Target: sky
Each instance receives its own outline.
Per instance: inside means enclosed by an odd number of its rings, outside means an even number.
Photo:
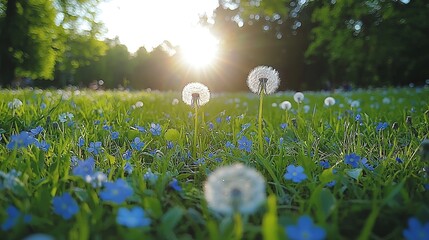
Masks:
[[[100,9],[99,18],[104,24],[107,32],[104,37],[113,38],[119,35],[120,42],[128,47],[128,50],[133,53],[140,47],[143,46],[149,51],[161,44],[164,40],[168,40],[174,45],[182,45],[188,42],[198,27],[199,15],[206,13],[210,17],[213,11],[218,5],[218,0],[121,0],[108,0],[100,4]]]

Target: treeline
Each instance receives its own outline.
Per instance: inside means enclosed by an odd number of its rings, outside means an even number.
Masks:
[[[3,86],[8,86],[10,77],[30,77],[34,79],[51,79],[47,81],[36,80],[37,85],[63,87],[67,85],[92,86],[107,88],[117,88],[177,90],[182,88],[185,83],[192,81],[205,82],[213,91],[233,91],[246,89],[245,80],[250,70],[257,65],[268,65],[278,69],[282,80],[280,89],[306,90],[329,89],[352,85],[360,87],[379,86],[402,86],[410,83],[423,84],[429,77],[429,25],[428,17],[429,4],[424,1],[373,0],[363,1],[346,0],[336,1],[275,0],[267,1],[248,1],[220,0],[220,7],[215,10],[213,22],[202,17],[201,23],[210,29],[220,40],[220,51],[215,64],[203,70],[194,69],[182,61],[180,48],[165,42],[150,52],[143,48],[131,54],[118,39],[98,40],[99,25],[91,20],[87,31],[76,31],[77,18],[58,24],[55,19],[59,12],[73,13],[72,9],[51,7],[53,21],[44,20],[37,25],[45,34],[31,35],[35,40],[17,45],[15,39],[27,39],[29,35],[20,36],[14,32],[18,28],[10,27],[11,21],[24,16],[18,14],[14,19],[10,17],[9,3],[33,4],[52,1],[20,0],[0,1],[0,66],[0,76]],[[70,4],[74,1],[58,0],[57,3]],[[81,2],[96,4],[97,1],[86,0]],[[9,66],[15,70],[7,74]],[[32,18],[43,18],[33,13]],[[41,38],[46,35],[50,36],[45,41]],[[15,33],[7,37],[3,33]],[[95,84],[102,80],[103,86]],[[34,19],[26,22],[33,25]],[[52,68],[44,69],[48,64]],[[47,34],[48,29],[53,35]],[[50,23],[52,28],[47,28]]]

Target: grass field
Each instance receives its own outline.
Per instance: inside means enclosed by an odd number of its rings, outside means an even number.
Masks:
[[[180,93],[67,90],[50,91],[34,90],[0,91],[0,239],[22,239],[30,235],[54,239],[321,239],[429,239],[429,179],[424,169],[429,163],[421,156],[424,152],[419,150],[423,140],[428,139],[429,125],[429,88],[390,89],[331,93],[304,92],[305,100],[299,105],[293,100],[293,92],[284,92],[263,97],[263,148],[259,149],[258,126],[259,95],[248,93],[226,94],[212,94],[210,101],[198,110],[197,138],[194,146],[194,109],[182,102]],[[216,204],[206,201],[204,185],[211,173],[222,166],[228,166],[240,163],[261,174],[265,180],[265,192],[257,196],[244,195],[252,186],[236,186],[242,195],[232,192],[216,196],[219,201],[225,198],[233,204],[233,211],[217,211]],[[253,199],[267,199],[247,211],[240,211],[240,204],[252,203]],[[285,100],[290,101],[292,109],[283,111],[278,105]],[[328,107],[323,104],[327,96],[335,97],[335,104]]]

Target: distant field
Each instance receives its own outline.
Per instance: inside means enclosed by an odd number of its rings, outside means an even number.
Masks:
[[[183,103],[181,93],[68,90],[49,91],[35,90],[0,91],[0,239],[22,239],[37,232],[56,239],[221,239],[238,238],[242,229],[242,239],[298,239],[318,232],[320,236],[307,239],[401,239],[407,234],[429,233],[429,179],[424,169],[429,163],[421,157],[420,145],[429,134],[429,88],[390,89],[331,93],[325,92],[304,92],[304,102],[298,105],[293,98],[293,92],[284,92],[264,97],[263,151],[258,148],[258,96],[250,93],[224,94],[212,94],[210,101],[198,110],[197,147],[193,149],[194,109]],[[259,172],[265,179],[267,200],[252,213],[239,215],[222,214],[207,203],[204,192],[204,184],[210,174],[221,166],[228,166],[235,163],[241,163]],[[335,104],[328,107],[323,104],[327,96],[335,98]],[[287,111],[278,107],[286,99],[293,107]],[[242,201],[252,201],[252,195],[249,199],[231,197]],[[309,217],[312,222],[305,222],[303,216]],[[299,165],[303,171],[296,170]]]

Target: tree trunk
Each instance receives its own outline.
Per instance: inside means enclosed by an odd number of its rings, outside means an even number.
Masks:
[[[10,87],[15,77],[16,64],[13,57],[13,31],[16,31],[18,29],[14,29],[13,22],[17,15],[17,0],[8,0],[7,2],[4,20],[0,30],[0,84],[4,87]]]

